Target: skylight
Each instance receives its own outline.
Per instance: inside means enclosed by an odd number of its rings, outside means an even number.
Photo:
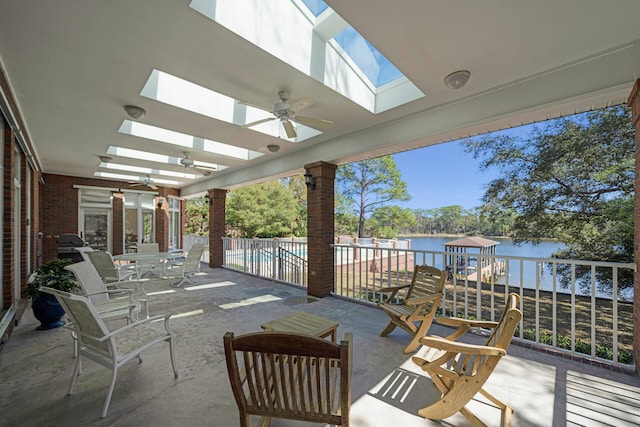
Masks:
[[[107,153],[114,156],[123,157],[171,165],[178,165],[182,166],[181,161],[180,163],[181,158],[160,154],[114,146],[109,146]],[[194,166],[200,166],[209,169],[218,171],[227,168],[226,166],[219,165],[211,163],[198,161],[194,161]]]
[[[237,125],[244,126],[265,119],[275,119],[266,122],[251,126],[250,129],[275,137],[285,139],[291,142],[301,142],[322,132],[297,123],[292,123],[296,130],[297,138],[288,138],[278,120],[268,111],[243,104],[232,98],[162,71],[153,69],[141,92],[142,96],[202,115]],[[204,150],[228,156],[250,160],[263,155],[263,153],[252,151],[218,142],[208,141],[217,145],[207,144],[212,148]],[[175,138],[165,133],[164,143]],[[189,144],[181,137],[175,139],[184,141],[176,145]],[[156,139],[152,136],[144,136],[148,138]],[[272,106],[263,106],[268,109]],[[147,130],[146,134],[151,135]]]
[[[313,78],[374,113],[379,113],[422,97],[423,93],[411,82],[370,43],[322,0],[272,0],[268,2],[253,0],[237,0],[230,2],[211,0],[191,0],[190,7],[295,68]]]
[[[348,26],[336,35],[333,38],[368,79],[376,88],[397,79],[404,77],[402,73],[367,40],[355,30],[352,26]],[[302,2],[316,18],[328,9],[331,13],[335,13],[323,0],[302,0]]]
[[[187,151],[202,151],[233,158],[245,160],[250,160],[263,155],[262,153],[194,136],[166,129],[129,120],[124,120],[118,132],[125,134],[153,140],[187,148]]]
[[[178,172],[137,166],[113,163],[106,163],[102,162],[99,164],[99,168],[138,173],[145,174],[150,174],[164,176],[168,176],[178,178],[189,179],[193,180],[198,178],[203,175],[184,173]]]
[[[138,182],[144,183],[148,178],[139,176],[105,172],[98,171],[93,173],[95,177],[97,177],[113,179]],[[153,184],[160,184],[177,186],[181,184],[181,182],[177,181],[168,180],[152,178]]]

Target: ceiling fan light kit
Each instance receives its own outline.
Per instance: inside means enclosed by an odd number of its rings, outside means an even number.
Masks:
[[[273,144],[269,144],[271,145],[267,145],[267,147],[268,151],[274,153],[279,151],[280,147],[279,145]]]

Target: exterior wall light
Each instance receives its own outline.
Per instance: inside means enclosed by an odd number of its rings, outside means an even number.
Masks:
[[[309,171],[305,171],[307,172],[304,175],[305,181],[305,185],[306,185],[308,189],[315,190],[315,179]]]

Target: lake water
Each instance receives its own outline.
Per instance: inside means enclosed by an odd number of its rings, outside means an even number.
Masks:
[[[499,278],[496,283],[501,284],[507,284],[518,287],[522,276],[523,287],[535,289],[539,280],[539,289],[553,291],[553,281],[547,264],[542,264],[542,272],[536,271],[536,263],[532,261],[525,261],[522,265],[522,274],[520,262],[511,261],[508,267],[508,274]],[[543,241],[539,244],[527,243],[516,245],[512,239],[504,238],[490,238],[500,243],[496,246],[496,257],[502,257],[550,258],[554,252],[565,247],[563,243],[555,241]],[[411,249],[441,252],[445,251],[445,243],[456,240],[456,237],[411,237]],[[467,253],[473,255],[479,253],[476,248],[467,249]],[[557,292],[570,292],[562,289],[558,282],[556,286]],[[437,264],[441,264],[441,259],[437,259]],[[440,269],[443,265],[435,265]]]
[[[543,241],[537,245],[530,243],[524,243],[516,246],[512,239],[504,238],[492,238],[490,239],[499,242],[496,250],[497,256],[535,257],[533,258],[550,258],[554,252],[565,247],[563,243],[552,241]],[[416,250],[443,251],[445,250],[444,244],[458,238],[444,237],[413,237],[407,240],[411,240],[411,248]]]

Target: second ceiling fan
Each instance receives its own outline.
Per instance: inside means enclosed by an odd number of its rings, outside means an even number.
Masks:
[[[308,98],[303,98],[292,105],[288,102],[290,94],[286,91],[280,91],[278,94],[280,101],[274,105],[272,109],[267,108],[243,102],[239,103],[270,112],[275,117],[263,119],[245,125],[242,127],[251,127],[272,120],[279,119],[281,122],[288,138],[295,138],[297,134],[294,127],[291,122],[295,122],[319,130],[330,129],[333,125],[332,121],[300,116],[297,113],[313,104],[313,101]]]
[[[186,168],[190,168],[199,173],[205,176],[209,176],[212,171],[216,171],[217,169],[210,167],[202,165],[196,165],[195,161],[189,158],[190,152],[184,150],[184,158],[182,158],[178,161]]]

